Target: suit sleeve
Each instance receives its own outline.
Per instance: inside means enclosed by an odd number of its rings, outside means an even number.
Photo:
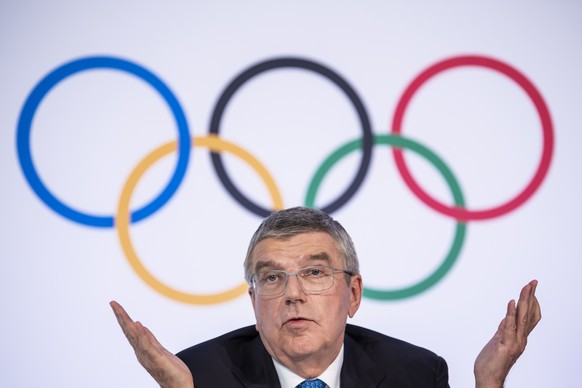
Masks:
[[[448,371],[448,367],[446,362],[443,358],[439,356],[437,360],[437,364],[435,374],[435,388],[450,388],[448,380],[449,380]]]

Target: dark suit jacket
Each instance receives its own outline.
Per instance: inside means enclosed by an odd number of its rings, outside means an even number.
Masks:
[[[427,350],[364,328],[347,324],[345,333],[344,348],[344,359],[341,371],[341,388],[448,388],[448,368],[444,359]],[[228,388],[232,387],[265,388],[281,388],[271,357],[266,350],[254,326],[248,326],[186,349],[178,354],[192,372],[196,388]]]

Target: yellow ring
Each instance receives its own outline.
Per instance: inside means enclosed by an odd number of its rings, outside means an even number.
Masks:
[[[147,284],[162,295],[180,302],[203,305],[222,303],[243,295],[248,290],[248,285],[244,282],[226,291],[213,294],[192,294],[177,290],[160,281],[147,270],[135,252],[129,233],[130,215],[129,206],[135,187],[147,170],[156,162],[163,157],[177,150],[177,142],[173,141],[160,146],[145,157],[131,173],[122,190],[115,221],[115,227],[123,250],[129,263],[138,276]],[[275,211],[283,208],[282,198],[273,178],[267,170],[258,160],[245,150],[234,144],[219,138],[215,135],[192,138],[192,146],[205,147],[213,151],[227,151],[243,160],[259,174],[266,186],[272,198]]]

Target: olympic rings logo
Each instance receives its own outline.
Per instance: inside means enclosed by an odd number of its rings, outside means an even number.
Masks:
[[[415,284],[398,289],[381,289],[364,288],[364,297],[382,300],[395,300],[417,295],[433,286],[445,276],[457,260],[464,241],[467,222],[496,218],[511,212],[528,200],[539,188],[550,167],[554,145],[554,131],[550,113],[542,96],[535,86],[517,69],[499,60],[483,56],[457,56],[440,61],[424,70],[408,85],[397,104],[389,134],[373,134],[370,122],[362,101],[352,86],[342,77],[328,67],[307,59],[293,58],[277,58],[261,62],[246,69],[229,83],[216,104],[207,136],[192,137],[182,106],[170,88],[152,72],[135,63],[115,57],[90,57],[74,60],[56,68],[39,81],[25,101],[17,125],[17,153],[22,172],[34,192],[50,209],[69,220],[83,225],[100,228],[115,228],[123,251],[129,263],[138,276],[153,289],[171,299],[190,304],[213,304],[227,301],[243,295],[248,287],[244,282],[228,290],[214,294],[192,294],[180,291],[161,281],[146,268],[137,255],[131,241],[129,226],[152,215],[170,200],[182,182],[189,162],[191,147],[205,147],[212,151],[212,164],[226,191],[242,206],[262,218],[272,211],[284,208],[283,200],[277,185],[265,166],[250,153],[239,146],[219,136],[222,115],[231,98],[243,84],[262,73],[281,68],[296,68],[313,72],[333,82],[351,101],[360,121],[362,136],[339,147],[324,160],[311,179],[304,205],[313,208],[318,190],[325,176],[336,163],[351,152],[361,151],[360,164],[352,181],[345,191],[321,209],[330,213],[340,208],[350,200],[360,187],[368,170],[374,146],[390,145],[397,168],[405,183],[415,196],[432,209],[456,220],[455,236],[448,252],[442,262],[434,272]],[[31,155],[30,138],[33,119],[42,100],[59,83],[72,75],[94,69],[106,69],[120,71],[141,79],[159,93],[172,113],[178,133],[177,140],[163,145],[150,152],[132,171],[122,189],[116,213],[109,216],[100,216],[81,212],[68,205],[48,190],[35,169]],[[516,83],[527,95],[536,109],[542,127],[543,145],[540,160],[534,175],[525,188],[509,201],[487,209],[467,210],[461,188],[452,171],[443,160],[425,146],[402,135],[402,123],[408,106],[417,91],[429,80],[443,72],[466,66],[485,68],[500,73]],[[254,169],[266,186],[272,201],[272,208],[265,208],[248,198],[236,187],[225,170],[221,156],[223,152],[233,154]],[[163,157],[174,152],[178,153],[175,169],[168,183],[158,196],[140,209],[130,210],[131,197],[136,186],[147,170]],[[417,183],[408,168],[404,158],[403,149],[416,153],[434,165],[449,186],[455,205],[446,205],[435,199]]]

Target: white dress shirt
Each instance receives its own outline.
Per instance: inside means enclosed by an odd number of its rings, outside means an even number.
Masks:
[[[316,377],[326,383],[326,388],[340,388],[340,378],[341,368],[343,364],[344,352],[343,343],[340,351],[335,359],[321,375]],[[278,362],[273,357],[273,362],[282,388],[294,388],[305,380],[305,379],[293,372],[289,369]]]

